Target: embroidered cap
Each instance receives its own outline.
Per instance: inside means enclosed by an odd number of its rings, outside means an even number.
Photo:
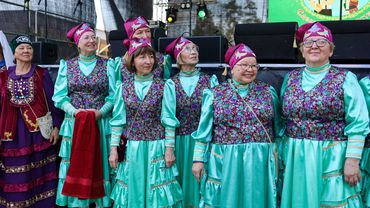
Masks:
[[[133,38],[132,37],[136,30],[140,29],[141,28],[149,28],[149,24],[148,20],[141,16],[139,16],[135,18],[131,18],[127,19],[125,23],[124,22],[124,27],[129,38]]]
[[[16,48],[21,44],[28,44],[32,46],[32,43],[29,36],[23,35],[19,35],[12,39],[12,40],[10,44],[10,46],[12,50],[13,54],[14,54]]]
[[[187,44],[193,43],[193,42],[187,39],[182,36],[180,36],[177,38],[168,45],[165,50],[166,53],[171,55],[171,56],[177,60],[178,58],[178,57],[184,49]]]
[[[315,23],[308,23],[303,25],[298,28],[295,35],[297,43],[301,43],[307,39],[307,38],[315,36],[319,36],[324,38],[331,42],[333,42],[333,39],[332,34],[330,29],[318,22],[313,22]]]
[[[135,38],[131,38],[133,39],[125,39],[123,42],[123,43],[128,49],[128,54],[131,56],[134,52],[140,48],[148,46],[148,47],[152,47],[151,42],[149,39],[145,39],[141,38],[142,39]]]
[[[74,41],[77,46],[82,35],[86,32],[91,31],[89,32],[94,32],[94,30],[86,23],[82,23],[74,27],[67,32],[67,38],[72,41]]]
[[[234,68],[235,64],[241,60],[246,57],[256,57],[255,53],[247,46],[245,44],[241,43],[238,44],[238,45],[230,47],[227,51],[225,55],[225,62],[229,64],[231,68]]]

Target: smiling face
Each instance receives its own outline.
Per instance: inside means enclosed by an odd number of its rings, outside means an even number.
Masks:
[[[144,27],[143,28],[137,29],[132,36],[134,38],[142,38],[151,39],[151,33],[150,28]]]
[[[198,46],[193,43],[190,43],[186,45],[179,56],[178,63],[178,64],[183,65],[188,65],[195,66],[199,61],[199,50]]]
[[[96,37],[94,32],[88,31],[89,32],[85,32],[80,38],[78,44],[79,50],[80,48],[80,53],[83,55],[90,55],[94,54],[97,49]]]
[[[259,66],[257,64],[256,58],[254,57],[245,57],[235,64],[232,70],[231,71],[232,76],[234,80],[242,84],[246,84],[250,83],[256,79],[257,74]]]
[[[18,63],[19,62],[31,62],[33,57],[33,49],[31,45],[23,43],[23,44],[18,45],[16,49],[15,48],[14,56]]]
[[[333,55],[333,45],[328,41],[322,37],[320,36],[315,36],[307,38],[302,44],[301,43],[300,50],[305,61],[306,65],[313,67],[316,67],[321,66],[329,62],[329,58]]]

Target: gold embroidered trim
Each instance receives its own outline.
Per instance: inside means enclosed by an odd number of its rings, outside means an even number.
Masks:
[[[28,93],[29,97],[20,99],[15,97],[15,93],[14,88],[15,82],[13,79],[9,78],[8,79],[7,86],[8,90],[10,93],[10,102],[17,105],[28,105],[28,104],[33,102],[35,97],[34,92],[34,80],[32,75],[28,80]]]
[[[343,175],[343,173],[332,173],[330,174],[326,174],[321,177],[324,178],[328,178],[332,177],[339,176]]]
[[[11,136],[12,138],[12,132],[4,132],[4,138],[8,140],[10,139]]]
[[[345,203],[334,205],[329,205],[321,204],[320,207],[325,208],[337,208],[346,206],[348,203],[349,202],[343,202]],[[358,192],[357,194],[355,194],[347,198],[347,199],[354,198],[358,196]]]
[[[363,139],[348,139],[348,142],[358,142],[363,143],[366,141]]]
[[[117,181],[118,183],[126,188],[129,186],[123,182],[124,181],[118,180]]]
[[[165,182],[165,183],[160,184],[150,187],[153,189],[161,187],[167,185],[171,183],[173,183],[177,181],[178,180],[174,179],[173,180]]]
[[[363,149],[363,146],[359,146],[351,145],[346,147],[348,148],[352,148],[359,149]]]
[[[170,132],[175,132],[175,130],[171,129],[165,129],[165,131]]]
[[[154,163],[164,160],[164,157],[158,157],[160,158],[156,158],[152,160],[151,159],[151,163]]]
[[[346,156],[347,158],[348,156],[361,158],[363,156],[360,154],[347,153]]]
[[[29,132],[34,132],[38,131],[38,125],[37,121],[36,123],[33,123],[31,119],[30,120],[27,114],[28,110],[25,110],[23,114],[26,122],[32,127],[34,128],[34,130]]]
[[[330,148],[331,147],[335,146],[341,143],[341,142],[336,141],[338,142],[333,142],[333,143],[325,147],[323,147],[323,149],[324,151]]]
[[[72,139],[71,138],[63,137],[62,140],[65,141],[71,141]]]
[[[0,197],[0,205],[2,205],[6,207],[19,208],[23,208],[31,206],[36,203],[42,200],[55,196],[56,190],[57,189],[53,189],[53,190],[48,191],[34,196],[28,200],[17,202],[10,202]]]
[[[209,179],[206,181],[219,185],[221,184],[221,182],[211,178],[207,178]]]
[[[212,154],[217,157],[221,159],[223,158],[223,156],[213,151],[211,151],[211,155]]]
[[[199,145],[197,144],[201,145],[206,146],[207,144],[208,143],[200,142],[196,142],[196,145]]]
[[[7,173],[18,173],[27,172],[33,169],[42,167],[52,162],[56,161],[57,157],[56,155],[52,155],[54,156],[50,156],[40,161],[34,162],[27,165],[19,166],[11,166],[5,167],[3,163],[1,161],[0,164],[0,168]]]

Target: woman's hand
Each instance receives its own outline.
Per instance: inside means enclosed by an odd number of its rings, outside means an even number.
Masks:
[[[50,143],[53,145],[54,145],[58,142],[60,138],[59,133],[59,129],[56,127],[54,127],[54,128],[49,139]]]
[[[360,172],[359,163],[359,159],[351,158],[347,158],[344,165],[344,176],[345,182],[349,184],[351,186],[356,186],[359,181],[360,183]]]
[[[95,109],[86,109],[89,111],[93,111],[95,114],[95,119],[98,120],[102,117],[102,115],[100,111]]]
[[[116,170],[118,161],[118,156],[117,147],[113,146],[115,147],[111,147],[111,149],[109,157],[109,161],[110,167],[114,169],[115,170]]]
[[[87,110],[83,109],[79,108],[81,109],[77,109],[74,114],[75,117],[79,112],[85,112]]]
[[[194,162],[193,165],[192,170],[193,174],[198,182],[200,182],[200,179],[203,177],[204,173],[204,163],[202,162]]]
[[[165,155],[165,159],[166,167],[169,168],[174,164],[176,159],[174,153],[174,148],[170,147],[166,147]]]

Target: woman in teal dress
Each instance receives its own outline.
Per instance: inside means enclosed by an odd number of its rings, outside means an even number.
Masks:
[[[167,167],[171,167],[175,160],[180,173],[177,178],[183,190],[184,196],[183,203],[183,207],[198,207],[199,203],[199,185],[192,173],[193,157],[193,153],[195,141],[191,138],[190,134],[196,130],[199,122],[201,107],[201,103],[203,90],[214,86],[218,84],[217,77],[214,75],[211,77],[201,72],[196,66],[199,60],[198,47],[192,42],[181,36],[167,46],[166,53],[171,55],[175,58],[180,69],[180,72],[172,78],[166,81],[162,106],[161,122],[165,128],[166,146],[166,150],[165,159]]]
[[[329,59],[333,53],[334,46],[331,31],[320,23],[316,22],[303,25],[297,30],[296,39],[305,60],[305,67],[290,71],[286,76],[281,89],[283,116],[286,121],[285,140],[286,144],[284,181],[283,186],[281,207],[286,208],[305,207],[309,208],[328,207],[339,207],[358,208],[362,206],[359,162],[362,154],[365,138],[369,131],[369,121],[365,101],[356,77],[353,73],[330,65]]]
[[[83,23],[69,30],[67,37],[75,42],[79,50],[79,56],[66,61],[61,59],[57,78],[56,80],[53,100],[56,106],[65,112],[65,117],[60,130],[60,134],[63,138],[61,144],[59,155],[62,158],[59,173],[59,180],[56,204],[60,206],[77,207],[88,207],[90,203],[95,202],[98,207],[111,207],[110,195],[111,189],[111,175],[114,171],[110,169],[108,160],[110,145],[110,137],[111,131],[109,123],[114,103],[114,91],[116,74],[114,74],[114,61],[101,58],[95,55],[97,47],[95,32],[87,24]],[[62,194],[63,185],[68,171],[72,145],[72,136],[74,127],[75,115],[82,111],[94,111],[98,124],[101,138],[100,142],[102,161],[105,196],[102,198],[81,200],[76,197],[67,196]]]
[[[256,61],[256,56],[250,48],[241,43],[228,49],[225,56],[225,60],[231,67],[232,79],[213,88],[204,90],[202,104],[200,122],[197,131],[192,133],[192,137],[196,140],[193,159],[193,172],[198,181],[201,181],[201,193],[202,197],[200,207],[258,207],[272,208],[277,206],[276,198],[277,194],[276,184],[277,178],[277,148],[275,142],[280,133],[280,127],[279,100],[275,90],[271,86],[255,79],[260,65]]]
[[[176,165],[170,167],[166,167],[165,160],[165,131],[160,121],[164,86],[164,81],[158,78],[154,78],[152,71],[156,64],[155,53],[148,39],[133,39],[129,40],[125,40],[125,44],[129,46],[127,68],[136,74],[133,79],[124,80],[123,83],[118,83],[115,95],[116,99],[113,110],[113,117],[110,122],[112,129],[111,151],[109,160],[110,164],[116,171],[117,175],[116,179],[117,181],[112,191],[111,197],[114,201],[114,207],[146,207],[150,208],[163,207],[181,207],[182,191],[180,186],[176,179],[178,172]],[[125,156],[123,161],[118,164],[118,154],[117,150],[122,132],[127,140]]]
[[[125,21],[124,27],[129,39],[132,38],[147,39],[151,39],[152,36],[148,20],[142,16],[137,16],[139,17],[130,18]],[[161,78],[167,80],[171,75],[171,57],[168,55],[164,55],[156,51],[157,66],[153,69],[153,73],[154,77]],[[127,64],[128,54],[126,53],[121,57],[116,57],[115,60],[116,70],[121,72],[121,77],[120,79],[124,80],[131,79],[135,74],[127,69]]]
[[[360,165],[360,167],[362,171],[362,194],[364,205],[366,208],[370,207],[370,135],[369,133],[366,139],[364,148]],[[370,108],[370,75],[367,75],[367,76],[362,79],[361,79],[359,83],[363,91],[365,98],[367,107],[369,112]],[[370,112],[369,114],[369,119],[370,117]]]

